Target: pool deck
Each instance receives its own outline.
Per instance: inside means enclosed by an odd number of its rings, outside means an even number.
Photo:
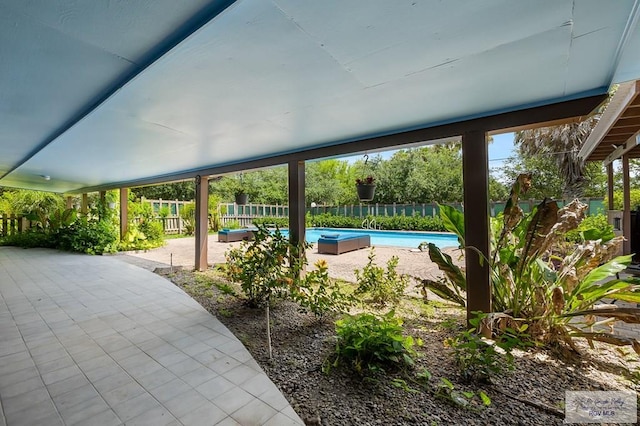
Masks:
[[[166,267],[171,264],[189,269],[193,269],[195,262],[195,241],[193,237],[186,237],[166,240],[166,246],[144,252],[129,252],[115,256],[124,256],[127,261],[152,271],[157,267]],[[384,246],[375,246],[376,255],[375,262],[379,265],[383,265],[394,256],[399,257],[398,272],[425,278],[434,278],[440,274],[436,265],[431,261],[427,252],[421,252],[416,249]],[[307,257],[310,267],[318,260],[325,260],[329,266],[329,276],[355,282],[354,268],[362,268],[366,263],[371,249],[367,248],[337,255],[318,254],[316,243],[312,248],[307,250]],[[209,235],[208,242],[208,263],[211,265],[225,262],[225,253],[229,248],[239,246],[240,242],[226,243],[217,241],[217,235]],[[463,259],[459,257],[461,252],[452,248],[444,250],[462,265]]]
[[[281,393],[234,335],[215,318],[181,290],[166,280],[144,269],[121,261],[118,257],[80,255],[49,250],[0,247],[0,426],[39,425],[267,425],[304,425]]]

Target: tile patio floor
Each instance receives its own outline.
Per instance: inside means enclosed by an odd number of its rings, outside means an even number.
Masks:
[[[244,425],[299,425],[303,423],[277,388],[268,378],[244,347],[220,322],[173,284],[152,273],[109,256],[87,256],[42,249],[0,248],[0,426],[37,425]]]

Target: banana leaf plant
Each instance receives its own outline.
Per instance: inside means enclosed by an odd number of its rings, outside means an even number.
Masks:
[[[566,244],[565,233],[578,228],[584,217],[587,206],[577,199],[560,209],[555,201],[545,199],[528,214],[524,214],[517,202],[531,185],[531,175],[525,174],[519,176],[512,188],[503,213],[491,221],[491,257],[487,260],[490,266],[493,314],[488,317],[497,333],[507,328],[520,328],[525,325],[532,339],[544,343],[563,342],[576,349],[572,339],[577,337],[587,339],[591,345],[593,340],[618,345],[630,345],[640,356],[640,344],[637,340],[609,333],[593,332],[593,326],[613,323],[617,321],[640,324],[640,308],[624,308],[602,303],[610,298],[640,304],[640,281],[633,278],[621,279],[617,276],[631,263],[631,256],[617,256],[623,237],[615,237],[609,229],[589,229],[582,232],[584,239],[570,254],[562,258],[554,254],[554,247],[562,243]],[[466,294],[466,275],[453,261],[434,244],[428,244],[429,257],[445,275],[441,280],[422,280],[423,286],[441,297],[464,306]],[[464,248],[464,215],[456,209],[440,205],[440,215],[447,230],[456,234]]]

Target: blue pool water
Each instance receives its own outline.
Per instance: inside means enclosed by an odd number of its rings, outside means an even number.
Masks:
[[[450,233],[417,232],[409,231],[392,231],[353,229],[325,228],[306,228],[306,240],[310,243],[316,243],[322,234],[369,234],[371,239],[371,246],[389,246],[411,248],[417,248],[419,244],[426,241],[433,243],[440,248],[449,247],[457,247],[459,244],[457,238],[454,234]],[[282,230],[282,234],[288,234],[288,230]]]

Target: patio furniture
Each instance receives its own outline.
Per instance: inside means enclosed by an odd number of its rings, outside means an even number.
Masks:
[[[218,231],[218,242],[234,242],[246,240],[251,240],[253,237],[253,230],[249,229],[225,229]]]
[[[318,241],[318,253],[323,254],[333,254],[338,255],[343,253],[368,247],[370,246],[370,236],[367,234],[350,234],[347,233],[343,234],[325,234],[320,237]]]

